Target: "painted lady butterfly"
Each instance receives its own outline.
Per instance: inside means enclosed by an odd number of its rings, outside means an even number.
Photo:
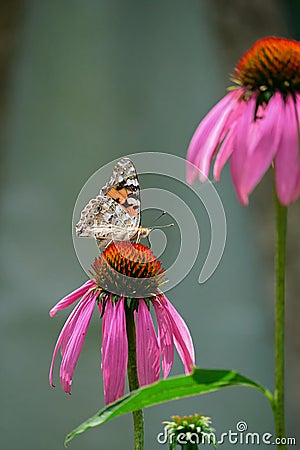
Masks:
[[[115,166],[111,177],[105,186],[101,189],[99,194],[95,199],[91,199],[81,213],[81,217],[76,226],[76,235],[80,237],[91,237],[96,239],[99,248],[102,252],[112,241],[139,241],[140,238],[147,237],[152,229],[148,228],[144,228],[140,226],[140,189],[137,175],[135,167],[132,161],[128,158],[122,158]]]

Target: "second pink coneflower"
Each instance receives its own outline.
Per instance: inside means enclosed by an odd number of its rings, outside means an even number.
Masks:
[[[237,84],[206,116],[198,126],[189,145],[187,158],[196,168],[188,166],[188,180],[191,184],[198,175],[197,167],[200,171],[200,179],[205,180],[208,176],[210,167],[215,156],[213,172],[215,180],[219,181],[221,170],[230,157],[230,170],[237,195],[242,204],[247,204],[249,195],[271,165],[274,166],[277,195],[282,205],[286,205],[296,200],[300,195],[300,153],[299,149],[300,107],[300,43],[292,40],[274,37],[260,39],[245,53],[236,66],[232,79]]]

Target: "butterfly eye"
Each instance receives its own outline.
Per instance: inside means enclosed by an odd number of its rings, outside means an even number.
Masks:
[[[93,220],[89,220],[87,223],[88,226],[92,226],[94,223],[94,221]]]

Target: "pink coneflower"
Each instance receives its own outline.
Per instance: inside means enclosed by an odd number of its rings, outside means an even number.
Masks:
[[[300,195],[300,153],[299,149],[300,107],[300,43],[292,40],[273,37],[268,37],[258,41],[245,53],[236,66],[232,79],[238,86],[226,95],[207,115],[198,126],[188,148],[187,160],[201,170],[200,178],[203,180],[207,178],[212,161],[215,156],[213,172],[215,178],[218,182],[223,165],[230,157],[230,170],[238,198],[242,204],[248,204],[248,196],[261,179],[270,166],[274,166],[277,194],[281,203],[286,205],[296,200]],[[192,183],[198,175],[197,169],[190,166],[187,174],[188,182]]]
[[[149,248],[142,245],[128,242],[111,243],[93,265],[93,278],[78,289],[65,297],[50,310],[50,317],[54,316],[58,310],[65,308],[81,298],[64,325],[58,339],[54,350],[49,377],[50,384],[52,385],[54,362],[59,349],[61,350],[62,360],[60,368],[60,377],[62,386],[66,393],[70,393],[73,375],[84,341],[86,333],[95,305],[97,305],[102,319],[102,368],[104,383],[104,392],[106,405],[123,396],[128,358],[127,319],[129,311],[134,318],[136,334],[136,358],[138,378],[140,386],[152,383],[159,379],[160,371],[160,356],[162,360],[162,370],[164,378],[168,377],[174,358],[174,343],[184,365],[186,373],[190,373],[194,364],[194,350],[191,336],[185,322],[158,287],[163,277],[163,270],[160,263]],[[126,292],[130,292],[130,280],[138,280],[140,284],[134,284],[138,291],[135,298],[126,296]],[[158,337],[150,313],[150,305],[154,307],[158,329]],[[119,292],[120,286],[123,286],[124,295],[117,295],[110,292]],[[102,285],[111,287],[112,291],[103,290]],[[150,296],[144,296],[147,288]],[[139,290],[143,293],[143,297],[139,296]]]

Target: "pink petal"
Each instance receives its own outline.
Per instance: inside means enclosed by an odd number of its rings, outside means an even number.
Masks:
[[[233,151],[234,147],[234,142],[236,138],[236,134],[237,124],[236,122],[231,128],[227,135],[226,136],[218,153],[217,154],[214,166],[213,174],[216,181],[219,181],[221,172],[225,164],[231,155]]]
[[[292,200],[292,202],[297,200],[300,196],[300,166],[298,166],[298,174],[297,174],[295,186],[294,193]],[[296,106],[297,114],[298,132],[300,129],[300,94],[296,94]],[[300,132],[298,136],[298,140],[299,154],[300,152]]]
[[[250,123],[245,124],[246,130],[243,126],[237,131],[236,152],[243,154],[244,160],[240,162],[240,168],[238,188],[240,197],[247,199],[249,194],[261,179],[270,166],[278,148],[282,132],[282,119],[284,106],[282,97],[280,93],[276,93],[270,100],[268,104],[265,108],[261,107],[257,112],[257,117],[262,116],[262,118],[258,118],[254,121],[251,119]],[[254,100],[249,109],[250,114],[255,107]]]
[[[155,297],[152,301],[155,311],[158,325],[158,339],[160,350],[162,357],[162,367],[164,378],[168,378],[167,377],[172,367],[174,358],[174,345],[172,327],[169,318],[168,314],[164,308],[159,301]]]
[[[247,106],[247,102],[243,100],[237,102],[237,106],[230,114],[224,126],[224,137],[222,137],[223,141],[217,154],[214,166],[214,179],[219,182],[221,170],[231,155],[234,149],[234,144],[240,118],[243,114]],[[239,99],[243,94],[239,92]]]
[[[253,125],[256,106],[256,97],[252,96],[248,102],[246,102],[246,108],[237,125],[237,131],[236,138],[234,144],[234,150],[231,157],[230,164],[230,168],[233,182],[237,195],[239,199],[242,204],[248,204],[248,195],[241,189],[243,168],[246,159],[248,142],[249,138],[248,135],[251,134]]]
[[[160,367],[160,356],[159,347],[153,323],[151,315],[144,300],[139,299],[136,331],[136,343],[137,365],[138,377],[140,386],[147,385],[153,383],[159,379]]]
[[[192,369],[195,364],[194,348],[191,336],[187,326],[182,318],[177,311],[163,294],[159,298],[169,317],[171,324],[176,348],[183,363],[185,368],[185,373],[190,373]]]
[[[50,311],[49,313],[51,317],[54,317],[57,311],[65,308],[71,305],[72,304],[79,298],[83,295],[90,289],[96,286],[95,282],[89,279],[86,283],[76,290],[69,294],[58,302]]]
[[[65,323],[58,338],[54,351],[51,364],[49,376],[49,382],[53,387],[53,373],[54,365],[57,354],[59,348],[61,348],[62,360],[60,368],[60,377],[62,386],[66,393],[70,393],[72,381],[72,377],[83,345],[87,329],[91,318],[98,293],[86,294],[76,306]]]
[[[285,104],[285,110],[282,119],[282,134],[277,155],[275,159],[275,175],[277,191],[279,199],[282,204],[287,205],[293,201],[295,196],[297,193],[297,179],[299,172],[299,167],[300,163],[299,156],[299,132],[297,119],[296,106],[292,96],[287,96]]]
[[[65,350],[60,368],[60,377],[63,389],[68,393],[70,393],[71,386],[72,382],[72,377],[83,345],[88,327],[91,319],[95,304],[97,294],[90,294],[86,299],[86,303],[83,307],[80,315],[78,318],[76,325],[68,342],[67,342]]]
[[[298,173],[295,186],[294,192],[293,196],[291,200],[293,202],[297,200],[300,196],[300,166],[298,169]]]
[[[106,405],[113,402],[124,395],[125,381],[128,356],[128,348],[126,328],[126,323],[124,305],[124,298],[120,298],[113,307],[112,301],[108,301],[106,305],[103,317],[102,334],[102,366],[104,385],[104,393]]]
[[[200,178],[204,180],[207,178],[212,157],[221,139],[225,124],[228,119],[229,114],[238,106],[238,99],[240,95],[239,89],[228,94],[214,106],[199,124],[190,142],[187,154],[187,161],[195,165],[201,171]],[[190,184],[198,177],[198,170],[189,163],[187,166],[187,179]]]
[[[59,349],[62,345],[64,349],[60,352],[63,354],[67,343],[72,333],[78,317],[80,314],[82,307],[82,301],[86,298],[84,297],[76,306],[69,316],[64,325],[57,340],[53,354],[50,370],[49,377],[49,382],[52,387],[53,385],[53,373],[55,361]]]

